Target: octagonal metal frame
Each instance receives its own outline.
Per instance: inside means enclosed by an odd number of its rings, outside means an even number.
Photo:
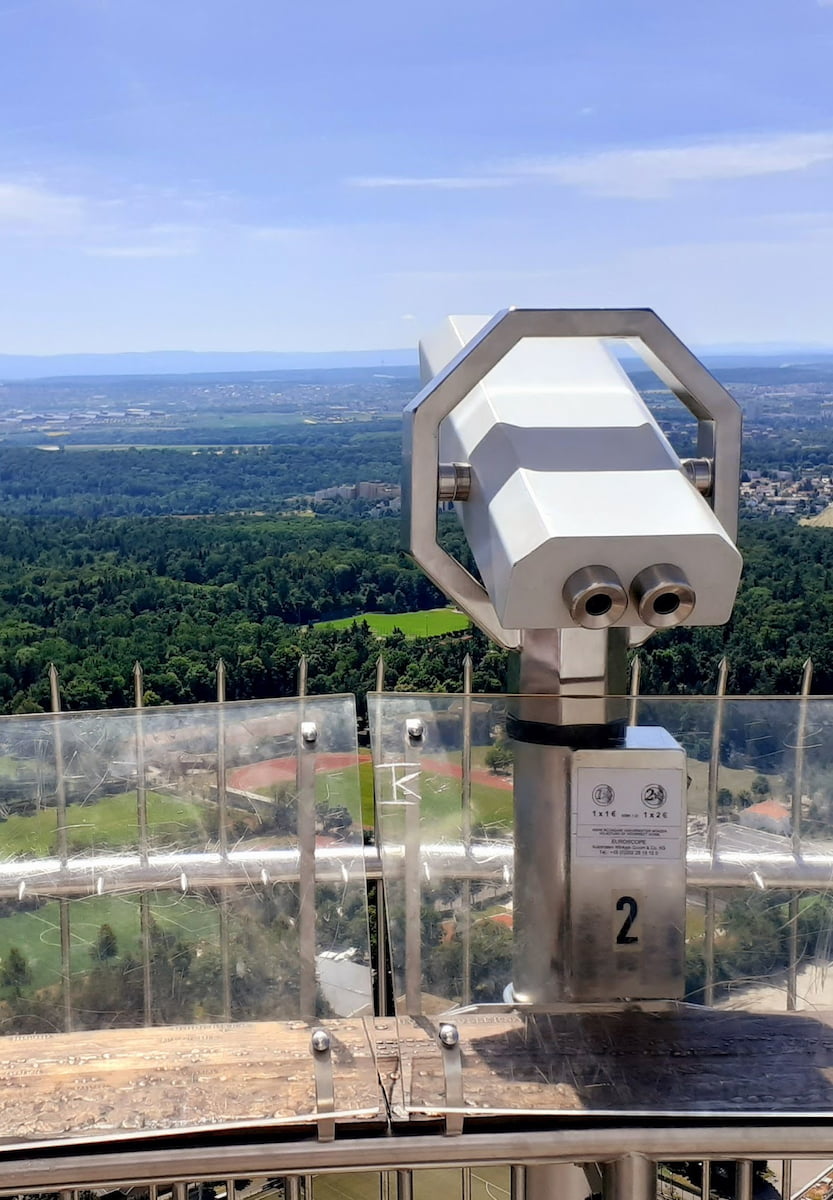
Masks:
[[[509,650],[520,647],[522,631],[503,629],[487,592],[437,541],[439,425],[508,352],[525,338],[601,338],[627,342],[698,420],[698,456],[713,459],[712,509],[729,536],[736,540],[742,425],[742,413],[735,400],[651,309],[508,309],[500,312],[421,390],[404,412],[402,512],[404,545],[433,582],[490,638]]]

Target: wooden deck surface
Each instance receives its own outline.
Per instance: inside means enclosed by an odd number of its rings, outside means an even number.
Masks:
[[[620,1012],[527,1017],[510,1014],[456,1015],[463,1066],[464,1110],[473,1117],[503,1114],[681,1113],[833,1114],[833,1021],[826,1015],[788,1014],[768,1015],[685,1008],[670,1013]],[[315,1082],[309,1023],[297,1021],[159,1028],[0,1038],[0,1145],[85,1139],[251,1125],[312,1125],[316,1119]],[[321,1021],[331,1035],[336,1121],[342,1126],[357,1122],[406,1122],[441,1115],[446,1108],[443,1062],[433,1017]]]

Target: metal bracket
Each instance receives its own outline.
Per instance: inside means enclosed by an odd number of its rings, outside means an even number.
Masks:
[[[316,1107],[318,1115],[318,1140],[326,1143],[335,1139],[335,1119],[325,1114],[331,1114],[335,1111],[334,1094],[334,1082],[330,1034],[322,1028],[317,1028],[312,1033],[310,1046],[313,1060],[316,1097]]]
[[[524,338],[578,338],[617,339],[628,343],[698,420],[698,460],[709,460],[712,472],[710,502],[718,519],[734,541],[737,531],[737,498],[741,445],[741,410],[733,398],[651,309],[597,310],[506,309],[490,320],[420,392],[405,410],[402,507],[405,547],[435,584],[459,606],[490,638],[508,650],[520,647],[520,631],[503,628],[486,589],[438,544],[436,515],[439,498],[448,481],[440,484],[439,425],[506,354]],[[693,486],[698,486],[698,470],[694,470]]]
[[[464,1105],[464,1096],[462,1066],[462,1057],[458,1027],[452,1023],[445,1022],[439,1025],[438,1038],[442,1058],[445,1083],[445,1101],[448,1108],[462,1110]],[[445,1113],[445,1132],[447,1136],[457,1136],[463,1133],[464,1115],[462,1111]]]

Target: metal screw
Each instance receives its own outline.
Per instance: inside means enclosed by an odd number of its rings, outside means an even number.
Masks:
[[[313,1031],[311,1038],[311,1044],[313,1051],[320,1053],[324,1053],[328,1051],[331,1043],[330,1036],[324,1029],[319,1028]]]
[[[440,1025],[439,1030],[439,1039],[442,1044],[451,1049],[459,1043],[459,1032],[456,1026],[451,1023],[445,1023]]]
[[[317,725],[313,722],[309,721],[301,723],[300,729],[302,741],[307,744],[312,744],[316,742],[318,735]]]
[[[406,730],[410,739],[415,740],[419,740],[423,737],[424,731],[424,726],[423,721],[419,718],[411,718],[406,721]]]

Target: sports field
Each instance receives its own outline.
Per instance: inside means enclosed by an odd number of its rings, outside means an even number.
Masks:
[[[395,629],[399,629],[407,637],[411,638],[436,636],[469,628],[469,619],[463,614],[451,608],[441,608],[416,612],[395,614],[365,613],[352,617],[318,623],[315,627],[319,629],[347,629],[355,622],[366,621],[373,633],[379,637],[389,636]]]

